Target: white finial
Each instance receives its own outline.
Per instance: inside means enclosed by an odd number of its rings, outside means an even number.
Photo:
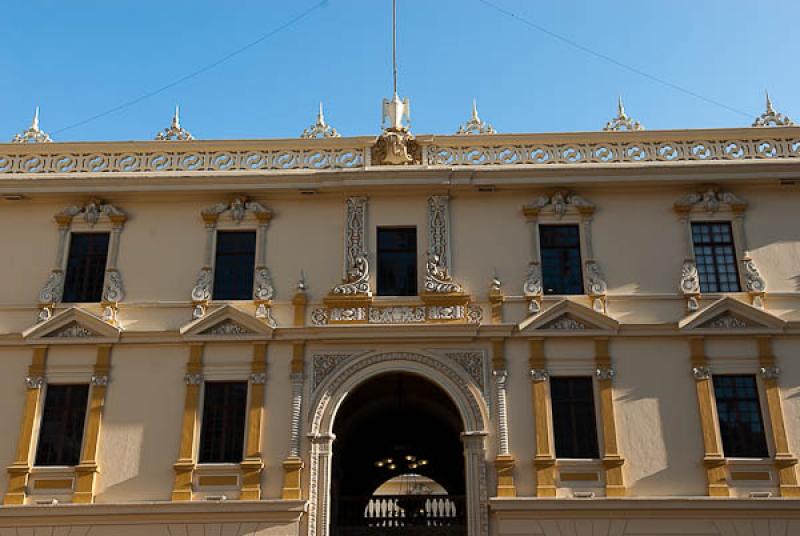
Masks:
[[[752,125],[754,127],[768,127],[793,126],[794,122],[787,116],[775,110],[768,91],[765,89],[766,108],[764,113],[756,119]]]
[[[302,138],[317,138],[336,137],[340,137],[340,135],[336,130],[336,129],[327,125],[325,121],[322,101],[319,104],[319,109],[316,120],[316,123],[305,129],[300,136]]]
[[[398,78],[397,71],[396,48],[396,0],[392,0],[392,63],[393,85],[393,96],[390,100],[384,99],[382,105],[382,120],[383,126],[386,130],[395,131],[408,131],[410,124],[410,104],[408,98],[400,99],[397,92]]]
[[[40,129],[39,124],[39,107],[36,106],[34,115],[30,127],[21,133],[15,135],[12,139],[12,143],[47,143],[52,141],[48,134]]]
[[[481,120],[478,114],[476,99],[473,98],[472,107],[472,115],[471,119],[460,125],[455,135],[487,134],[494,134],[495,132],[494,128],[489,124]]]
[[[306,284],[304,271],[301,269],[300,273],[300,277],[297,283],[296,288],[298,292],[304,292],[307,288]]]
[[[632,119],[626,114],[621,94],[618,98],[618,112],[616,117],[615,117],[607,123],[603,130],[606,131],[633,131],[644,130],[644,127],[639,122]]]
[[[174,114],[171,122],[171,126],[158,133],[155,138],[157,141],[187,141],[195,139],[188,131],[181,127],[179,117],[179,106],[176,105]]]

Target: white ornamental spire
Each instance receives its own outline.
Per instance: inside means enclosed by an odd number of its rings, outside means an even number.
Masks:
[[[756,119],[752,125],[754,127],[768,127],[789,126],[793,126],[794,122],[788,117],[781,113],[775,111],[772,101],[767,90],[765,90],[766,104],[766,109],[764,113]]]
[[[457,131],[455,135],[489,134],[494,134],[495,130],[491,125],[480,119],[478,114],[476,100],[473,98],[472,109],[472,115],[471,119],[462,124]]]
[[[617,116],[607,123],[603,130],[606,131],[632,131],[645,130],[642,124],[634,120],[626,114],[621,95],[618,98],[618,111]]]
[[[392,0],[392,55],[393,77],[393,96],[391,100],[384,99],[382,105],[382,121],[384,129],[391,131],[408,131],[410,124],[410,104],[408,98],[400,99],[397,92],[397,76],[396,43],[396,0]]]
[[[319,111],[317,116],[316,123],[305,129],[301,135],[301,138],[305,138],[309,139],[314,138],[339,137],[341,136],[336,130],[336,129],[328,125],[325,120],[323,110],[323,105],[321,101],[319,104]]]
[[[12,143],[48,143],[52,141],[49,135],[40,129],[39,124],[39,107],[36,106],[34,116],[30,127],[21,133],[15,135],[12,139]]]
[[[170,127],[165,129],[156,135],[155,139],[159,141],[187,141],[195,139],[189,132],[181,127],[179,117],[179,106],[176,105],[175,110]]]

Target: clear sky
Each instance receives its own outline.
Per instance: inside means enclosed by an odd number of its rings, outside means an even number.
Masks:
[[[200,139],[295,137],[313,121],[319,101],[324,101],[327,121],[345,135],[368,135],[380,132],[380,99],[391,96],[391,0],[208,1],[115,1],[8,0],[0,18],[0,140],[5,141],[29,124],[35,105],[41,106],[41,126],[58,141],[150,139],[169,123],[174,105],[180,103],[182,124]],[[764,108],[763,90],[768,87],[777,109],[800,121],[800,3],[796,0],[594,0],[398,0],[399,94],[410,98],[414,133],[452,133],[469,114],[472,97],[477,98],[480,115],[501,132],[597,131],[614,115],[617,95],[622,93],[628,113],[650,129],[701,128],[747,126]],[[621,63],[739,111],[744,115],[705,101],[570,46],[524,22],[520,18]],[[73,128],[65,128],[154,91],[206,67],[266,35],[265,39],[213,68],[114,113]],[[271,36],[267,35],[311,8],[305,17]],[[514,13],[517,19],[495,8]]]

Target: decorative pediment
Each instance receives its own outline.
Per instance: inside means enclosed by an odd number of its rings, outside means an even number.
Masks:
[[[46,340],[48,344],[80,344],[104,342],[115,342],[119,339],[121,328],[111,325],[95,315],[77,307],[73,306],[55,315],[43,322],[38,323],[22,333],[24,339],[29,342]]]
[[[271,338],[273,330],[267,323],[255,317],[255,315],[250,315],[231,305],[225,305],[192,322],[180,328],[181,335],[187,340],[251,340]]]
[[[712,333],[733,330],[737,331],[746,330],[750,332],[756,331],[761,332],[773,332],[782,330],[786,322],[778,316],[757,308],[728,296],[716,301],[710,305],[688,316],[679,322],[680,330],[701,331]]]
[[[616,320],[589,307],[570,300],[564,299],[540,313],[532,315],[523,320],[518,326],[519,332],[543,331],[574,334],[578,333],[589,335],[595,335],[599,332],[615,332],[620,325]]]

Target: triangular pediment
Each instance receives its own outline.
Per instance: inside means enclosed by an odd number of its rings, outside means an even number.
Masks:
[[[599,332],[616,332],[620,324],[616,320],[589,307],[570,300],[564,299],[538,314],[532,315],[523,320],[518,326],[519,332],[546,331],[554,334],[567,333],[574,335],[595,335]]]
[[[273,330],[267,323],[231,305],[224,305],[201,318],[193,321],[181,328],[180,333],[185,339],[206,340],[247,340],[271,338]]]
[[[714,333],[729,331],[742,332],[774,332],[782,330],[786,322],[780,317],[728,296],[714,302],[708,306],[688,316],[679,322],[679,329],[683,331],[703,332]]]
[[[117,342],[121,332],[120,328],[109,324],[96,315],[77,307],[73,306],[53,316],[48,320],[38,323],[22,333],[23,339],[29,342],[34,341],[47,342],[47,344],[80,344],[104,342]]]

